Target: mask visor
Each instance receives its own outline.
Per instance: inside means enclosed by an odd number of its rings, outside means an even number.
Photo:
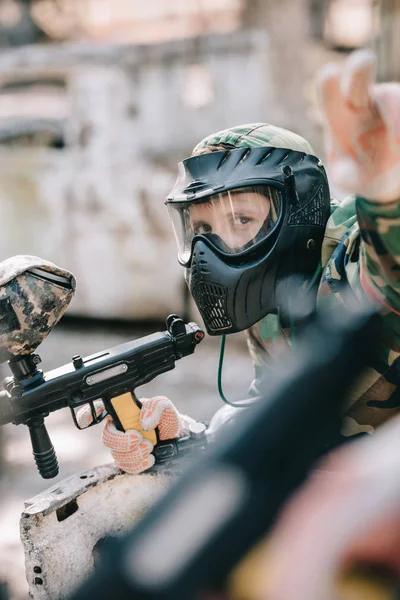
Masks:
[[[270,235],[277,223],[281,212],[282,204],[282,196],[278,189],[265,185],[251,185],[209,196],[201,201],[190,201],[167,204],[171,218],[178,246],[178,256],[181,263],[186,264],[191,258],[192,242],[195,236],[200,235],[207,237],[212,244],[221,252],[232,255],[241,253],[250,249]]]

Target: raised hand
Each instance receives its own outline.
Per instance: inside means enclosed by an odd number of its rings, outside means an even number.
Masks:
[[[352,54],[343,65],[329,64],[321,70],[318,76],[319,98],[325,126],[329,173],[331,179],[336,186],[346,192],[356,194],[370,200],[380,202],[390,202],[400,199],[400,84],[394,83],[375,84],[376,59],[373,53],[367,50],[361,50]]]

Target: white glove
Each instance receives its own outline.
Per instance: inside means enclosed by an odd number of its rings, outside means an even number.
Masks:
[[[109,448],[116,464],[120,469],[128,473],[137,474],[150,468],[154,465],[155,459],[152,453],[154,445],[150,441],[144,438],[141,432],[134,430],[124,432],[117,430],[110,417],[106,417],[103,433],[103,444]],[[158,427],[160,441],[183,437],[189,434],[189,426],[196,421],[185,415],[181,415],[169,399],[162,396],[141,399],[142,407],[140,415],[141,428],[145,431],[151,431]],[[87,427],[92,420],[90,406],[85,406],[77,413],[77,421],[80,427]],[[96,414],[100,414],[104,409],[102,401],[95,401]]]

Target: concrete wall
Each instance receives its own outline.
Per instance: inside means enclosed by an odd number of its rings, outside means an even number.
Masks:
[[[269,119],[274,122],[274,108],[270,96],[272,85],[268,60],[268,41],[264,32],[252,30],[232,34],[172,42],[151,46],[97,46],[69,45],[23,48],[0,55],[0,76],[4,79],[52,73],[65,73],[69,105],[66,125],[67,149],[61,150],[28,148],[5,150],[0,153],[0,219],[3,224],[0,246],[0,257],[23,253],[37,254],[72,270],[78,279],[76,298],[71,305],[70,313],[103,317],[154,318],[181,311],[183,304],[183,272],[177,263],[175,243],[163,202],[176,177],[176,161],[189,154],[194,144],[209,132],[235,124]]]
[[[179,469],[158,468],[138,476],[123,474],[113,465],[104,465],[94,469],[80,473],[53,486],[27,501],[20,522],[21,540],[24,548],[26,576],[29,587],[29,596],[35,600],[60,600],[68,597],[80,583],[90,575],[96,565],[96,561],[102,540],[108,536],[117,536],[128,532],[166,490],[180,473]]]

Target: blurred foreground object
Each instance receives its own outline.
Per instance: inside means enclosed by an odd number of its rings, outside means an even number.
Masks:
[[[269,546],[268,557],[274,556],[275,577],[265,579],[265,589],[262,597],[271,600],[283,600],[289,598],[300,600],[327,600],[336,597],[335,590],[339,580],[343,594],[340,598],[347,598],[345,579],[350,577],[374,581],[376,587],[379,582],[392,594],[400,590],[400,418],[397,417],[380,428],[373,439],[367,438],[337,450],[321,463],[309,482],[295,495],[281,516]],[[377,595],[370,598],[393,598],[393,595],[383,596]]]
[[[200,592],[223,584],[234,567],[269,529],[282,505],[307,474],[327,443],[339,433],[342,398],[355,377],[371,357],[370,351],[374,346],[373,326],[376,315],[374,309],[358,306],[352,311],[341,311],[318,317],[305,329],[296,356],[291,358],[270,382],[269,392],[260,402],[253,404],[213,449],[198,462],[143,519],[130,535],[121,540],[110,540],[101,556],[101,569],[73,596],[74,600],[92,597],[108,599],[111,593],[121,599],[134,597],[138,600],[180,600],[197,597]],[[248,579],[249,598],[256,593],[255,582]]]
[[[399,124],[400,102],[400,85],[395,83],[375,84],[377,61],[373,52],[366,50],[359,50],[351,55],[342,66],[331,64],[325,66],[318,75],[321,108],[324,114],[324,121],[327,151],[331,178],[334,184],[346,192],[380,204],[390,204],[398,200],[400,193],[400,128]],[[362,229],[363,223],[360,214],[358,219]]]

